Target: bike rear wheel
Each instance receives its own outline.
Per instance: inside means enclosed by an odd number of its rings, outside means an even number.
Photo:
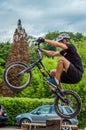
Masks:
[[[12,63],[5,69],[4,74],[4,80],[7,86],[12,89],[15,90],[20,90],[24,89],[28,86],[30,85],[32,77],[32,75],[31,71],[25,72],[22,74],[18,74],[28,67],[26,64],[19,62],[14,62]]]
[[[80,98],[78,94],[70,90],[66,90],[68,91],[64,91],[63,101],[62,98],[61,100],[59,96],[56,96],[54,104],[54,107],[56,112],[60,117],[68,119],[72,118],[78,115],[81,109],[82,103]],[[62,106],[63,104],[63,111],[60,106]]]

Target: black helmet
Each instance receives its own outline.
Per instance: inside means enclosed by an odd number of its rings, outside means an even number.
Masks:
[[[69,39],[70,39],[70,38],[69,34],[63,33],[61,34],[57,37],[56,41],[58,41],[58,42],[64,39],[64,38]]]

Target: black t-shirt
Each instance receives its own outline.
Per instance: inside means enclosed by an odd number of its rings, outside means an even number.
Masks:
[[[67,45],[68,49],[63,49],[65,50],[60,51],[60,54],[63,56],[69,61],[78,69],[82,72],[83,72],[83,68],[81,59],[78,53],[77,52],[77,51],[74,45],[69,43],[67,43]]]

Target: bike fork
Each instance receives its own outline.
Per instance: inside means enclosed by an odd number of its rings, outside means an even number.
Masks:
[[[57,90],[52,92],[57,96],[64,102],[65,102],[65,97],[64,99],[65,95],[64,91],[59,90],[61,91]]]
[[[65,91],[62,92],[61,90],[59,91],[54,92],[56,96],[58,96],[65,104],[69,105],[70,103],[69,99],[65,97]]]

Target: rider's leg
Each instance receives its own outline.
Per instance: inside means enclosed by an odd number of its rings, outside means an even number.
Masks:
[[[50,71],[50,73],[51,77],[55,77],[56,75],[56,69],[54,69]],[[59,83],[59,88],[62,89],[63,89],[60,81]]]
[[[59,88],[62,89],[63,89],[61,82],[59,82]]]
[[[50,76],[53,77],[55,77],[56,73],[56,69],[52,69],[50,72]]]
[[[61,75],[64,69],[67,73],[67,71],[69,67],[70,63],[67,59],[63,58],[61,58],[58,62],[57,69],[54,69],[50,71],[50,74],[52,78],[53,76],[56,82],[58,86],[59,84],[59,86],[62,90],[62,87],[60,81]]]
[[[57,66],[55,78],[60,81],[60,78],[63,71],[64,69],[67,73],[67,71],[69,67],[70,63],[66,58],[62,58],[58,61],[58,65]]]

